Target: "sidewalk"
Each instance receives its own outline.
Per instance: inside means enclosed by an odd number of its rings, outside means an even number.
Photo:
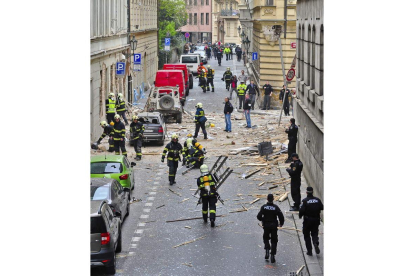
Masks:
[[[324,246],[324,226],[322,222],[319,228],[319,245],[321,252],[320,254],[316,254],[313,249],[313,256],[306,255],[307,250],[305,244],[303,234],[302,232],[297,231],[301,245],[303,254],[306,264],[306,268],[310,276],[319,276],[323,275]],[[302,230],[303,218],[300,220],[298,214],[284,214],[287,218],[291,219],[293,218],[296,228]],[[308,185],[304,176],[302,172],[301,183],[301,200],[306,197],[306,188]],[[280,168],[280,170],[282,177],[289,178],[289,175],[285,168]],[[293,205],[293,201],[289,192],[288,200],[290,205]],[[284,166],[289,165],[288,163],[279,162],[279,166]],[[285,186],[287,191],[290,191],[290,184]]]

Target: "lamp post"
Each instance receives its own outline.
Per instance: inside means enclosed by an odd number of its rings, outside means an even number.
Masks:
[[[241,26],[239,25],[237,29],[238,31],[239,37],[241,34]]]
[[[276,25],[271,28],[274,30],[275,35],[276,35],[279,42],[280,55],[281,61],[283,78],[285,87],[285,91],[282,103],[282,107],[280,111],[278,126],[280,126],[281,119],[284,102],[285,102],[286,98],[287,85],[285,71],[283,57],[283,53],[281,44],[281,40],[280,35],[282,32],[282,26],[280,25]]]

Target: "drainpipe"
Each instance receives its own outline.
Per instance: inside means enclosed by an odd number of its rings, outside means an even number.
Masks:
[[[127,0],[127,35],[128,33],[127,40],[127,44],[130,44],[130,30],[131,32],[130,23],[130,0]]]
[[[287,0],[284,0],[284,37],[286,40],[286,36],[287,22]]]

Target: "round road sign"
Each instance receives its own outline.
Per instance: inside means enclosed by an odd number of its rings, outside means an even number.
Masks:
[[[291,81],[295,76],[295,69],[291,68],[288,72],[286,76],[287,81]]]
[[[185,34],[186,39],[187,38],[191,37],[190,36],[190,35],[187,31]]]

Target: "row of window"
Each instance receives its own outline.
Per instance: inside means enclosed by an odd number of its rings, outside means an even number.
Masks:
[[[91,0],[90,5],[91,3],[90,14],[91,18],[90,23],[90,33],[91,37],[111,36],[116,34],[125,33],[127,30],[127,11],[125,7],[127,3],[127,0]]]
[[[188,0],[187,5],[187,6],[191,6],[192,5],[197,6],[198,3],[196,3],[200,1],[200,5],[209,5],[209,0]]]
[[[197,13],[189,13],[188,25],[198,25],[197,17]],[[205,15],[205,22],[204,20],[204,13],[200,13],[200,24],[203,25],[204,25],[204,21],[205,23],[205,25],[209,25],[209,21],[210,17],[209,18],[209,13],[206,13]]]
[[[157,2],[153,0],[144,1],[144,5],[142,5],[136,3],[132,3],[131,6],[131,29],[134,30],[139,30],[156,28],[157,26],[157,8],[156,4],[152,3],[153,2]],[[150,3],[146,3],[146,5],[145,2],[150,2]]]

